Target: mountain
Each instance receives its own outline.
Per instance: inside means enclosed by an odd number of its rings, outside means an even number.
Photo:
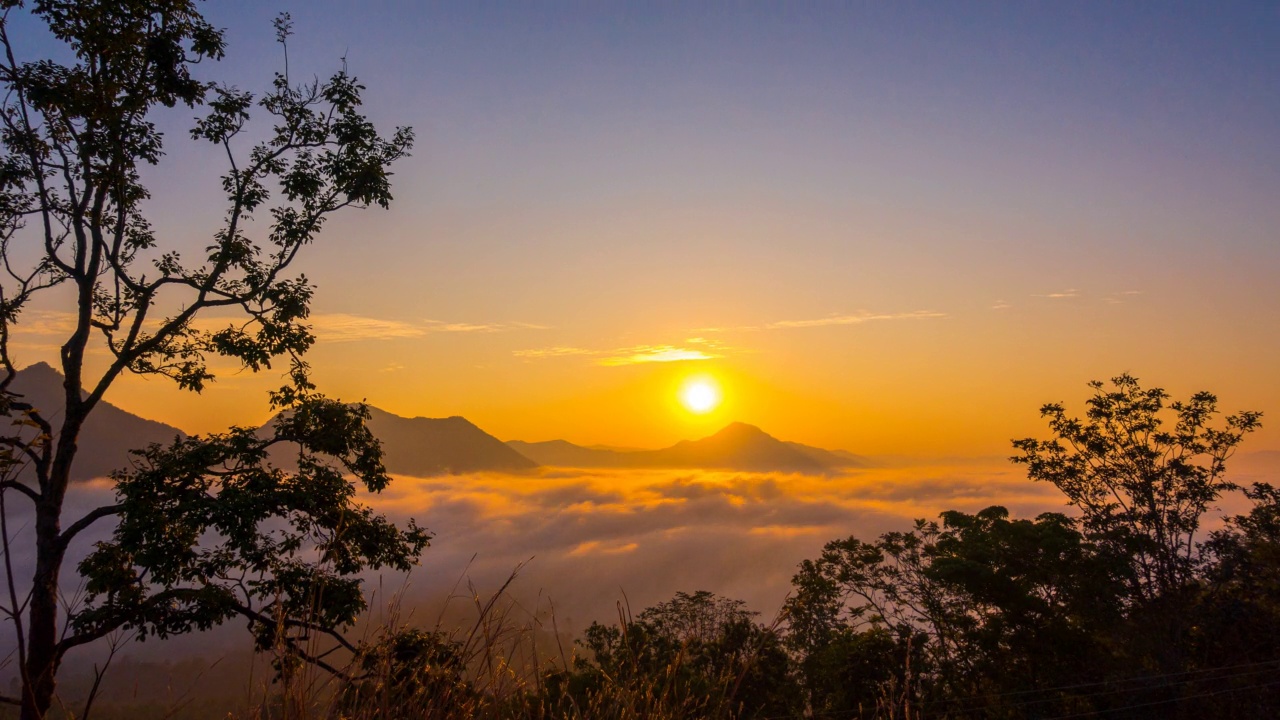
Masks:
[[[129,413],[103,400],[97,405],[86,421],[79,435],[79,446],[71,477],[74,482],[106,476],[110,471],[129,467],[131,459],[128,450],[143,448],[153,443],[167,444],[185,434],[178,428]],[[64,400],[63,375],[46,363],[41,362],[24,368],[17,373],[10,389],[22,395],[23,400],[35,406],[52,425],[56,433],[61,419]],[[30,471],[25,471],[22,477],[30,477]]]
[[[533,469],[538,465],[461,417],[439,419],[402,417],[371,407],[369,427],[383,443],[385,464],[390,472],[416,476],[484,471],[519,471]],[[107,475],[110,471],[130,467],[129,450],[155,443],[167,444],[177,437],[185,436],[181,430],[166,424],[142,418],[103,401],[91,413],[80,433],[79,448],[72,475],[72,480],[86,480]],[[19,371],[11,386],[24,400],[41,409],[57,430],[63,395],[63,376],[49,364],[39,363]],[[273,458],[289,465],[289,452],[273,454]]]
[[[864,459],[843,451],[833,451],[778,440],[757,427],[737,422],[706,438],[682,442],[656,451],[579,446],[562,440],[532,443],[516,441],[504,443],[462,417],[436,418],[406,418],[370,406],[369,427],[383,444],[385,465],[390,473],[418,476],[480,472],[522,472],[543,465],[592,468],[698,468],[766,472],[774,471],[825,474],[870,464]],[[165,444],[185,434],[175,427],[136,416],[104,401],[93,411],[82,430],[73,481],[105,476],[109,471],[130,467],[129,450],[155,443]],[[56,428],[63,390],[63,376],[46,363],[39,363],[20,370],[11,387],[38,408],[44,409]],[[289,452],[281,452],[275,459],[287,464]]]
[[[540,465],[564,467],[635,467],[636,463],[632,456],[645,451],[614,450],[597,447],[584,447],[562,440],[555,440],[540,442],[527,442],[515,440],[505,444],[518,453]]]
[[[490,471],[510,472],[535,469],[538,464],[461,417],[435,418],[405,418],[370,406],[369,428],[383,443],[385,465],[390,473],[419,476]]]
[[[864,467],[869,464],[865,459],[843,451],[831,451],[776,439],[757,427],[743,423],[733,423],[715,434],[699,440],[683,441],[670,447],[657,450],[616,450],[583,447],[561,440],[534,443],[515,441],[506,443],[518,452],[543,465],[592,468],[641,468],[654,467],[724,469],[757,472],[779,471],[812,474],[826,474],[853,467]]]
[[[382,445],[384,465],[389,473],[420,477],[490,471],[497,472],[520,472],[535,469],[539,465],[458,415],[446,418],[402,417],[369,405],[370,416],[367,425]],[[279,467],[291,470],[296,469],[296,445],[282,444],[271,451],[271,461]],[[261,437],[270,437],[276,417],[257,430]]]
[[[683,441],[671,447],[651,452],[654,460],[667,467],[690,467],[741,470],[757,472],[777,471],[821,474],[830,469],[807,454],[769,435],[757,427],[743,423],[733,423],[713,435],[696,441]]]
[[[865,457],[843,450],[830,450],[814,447],[793,442],[785,442],[785,444],[803,453],[822,464],[832,468],[840,468],[845,469],[873,467],[872,461]]]

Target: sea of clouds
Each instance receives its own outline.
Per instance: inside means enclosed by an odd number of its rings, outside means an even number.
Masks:
[[[448,628],[474,622],[477,607],[507,582],[504,605],[514,621],[558,630],[565,637],[577,636],[593,621],[614,621],[621,609],[636,613],[679,592],[706,590],[743,601],[767,623],[780,611],[799,562],[818,555],[826,541],[853,536],[870,541],[886,531],[909,529],[916,518],[936,519],[943,510],[975,511],[991,505],[1004,505],[1017,517],[1069,511],[1056,487],[1027,479],[1023,468],[993,457],[985,460],[893,462],[836,476],[694,470],[608,470],[545,468],[522,475],[487,473],[422,478],[399,476],[379,495],[363,493],[360,499],[399,523],[413,518],[435,534],[418,567],[408,574],[369,572],[365,579],[373,597],[368,621],[376,625],[394,612],[399,623]],[[250,640],[237,622],[209,634],[127,646],[125,654],[137,661],[170,663],[186,658],[245,657]],[[15,576],[28,578],[33,559],[29,510],[20,495],[8,494],[6,512]],[[105,480],[75,485],[69,494],[64,524],[113,497]],[[1280,453],[1254,453],[1234,463],[1236,481],[1244,483],[1274,478]],[[70,553],[74,562],[111,531],[104,521],[78,538]],[[67,602],[75,603],[78,591],[73,563],[63,571]],[[0,626],[0,657],[16,646],[10,622]],[[89,650],[78,663],[86,666],[101,654]],[[1228,502],[1215,517],[1240,508]],[[0,675],[15,669],[0,663]]]

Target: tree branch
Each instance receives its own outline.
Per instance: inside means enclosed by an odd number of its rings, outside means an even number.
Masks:
[[[124,506],[120,504],[109,506],[102,506],[91,511],[67,528],[58,538],[63,548],[67,546],[72,538],[98,520],[120,513]]]
[[[25,495],[34,502],[40,502],[41,496],[37,491],[26,485],[15,480],[7,480],[0,482],[0,490],[13,489]]]

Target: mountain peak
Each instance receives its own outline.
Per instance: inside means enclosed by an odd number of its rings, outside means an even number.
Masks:
[[[526,471],[538,467],[535,463],[481,429],[464,417],[455,415],[445,418],[403,417],[369,405],[371,413],[369,428],[384,444],[384,461],[389,472],[418,476],[486,471]]]
[[[772,436],[757,426],[742,422],[735,421],[727,425],[710,437],[725,438],[766,438],[773,439]]]
[[[137,416],[104,400],[100,402],[84,422],[78,437],[79,452],[71,474],[74,481],[107,476],[111,471],[130,468],[133,460],[129,453],[130,449],[143,448],[152,443],[167,444],[184,435],[178,428]],[[59,428],[61,415],[65,402],[64,375],[46,362],[37,362],[25,367],[16,374],[11,390],[53,422],[55,433]]]
[[[39,361],[25,367],[18,371],[19,374],[27,377],[34,376],[55,376],[61,381],[62,375],[58,370],[48,363],[43,361]]]

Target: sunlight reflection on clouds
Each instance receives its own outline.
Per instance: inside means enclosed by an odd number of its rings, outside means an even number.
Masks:
[[[427,478],[397,477],[388,490],[368,501],[397,520],[414,516],[437,534],[413,580],[414,596],[431,605],[430,596],[464,571],[481,586],[499,583],[518,563],[532,559],[515,586],[516,594],[551,596],[560,610],[577,619],[608,617],[622,593],[639,607],[667,598],[676,591],[705,589],[740,598],[767,615],[776,611],[789,589],[789,581],[799,560],[816,555],[825,541],[853,534],[866,539],[951,508],[973,510],[999,503],[1024,516],[1062,508],[1056,489],[1028,481],[1015,467],[966,465],[877,468],[832,478],[793,474],[674,470],[583,470],[547,467],[529,475],[479,474]]]

